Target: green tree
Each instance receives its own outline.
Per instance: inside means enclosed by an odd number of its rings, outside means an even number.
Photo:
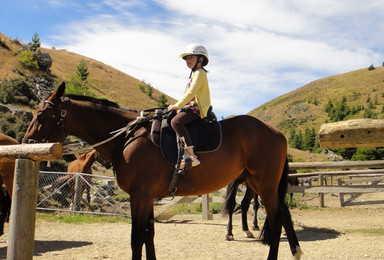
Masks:
[[[338,102],[334,107],[331,101],[329,101],[325,108],[326,113],[327,112],[330,119],[330,120],[334,122],[343,120],[351,114],[351,110],[348,106],[347,104],[347,100],[345,96],[343,96],[340,102]]]
[[[162,108],[167,106],[167,101],[168,101],[166,96],[163,94],[162,93],[159,97],[157,105]]]
[[[69,80],[66,86],[66,92],[70,94],[80,95],[95,96],[95,95],[90,89],[90,85],[88,81],[87,80],[89,74],[88,69],[86,62],[82,59],[78,65],[77,68],[76,74],[68,76]]]
[[[298,149],[302,149],[303,141],[303,135],[301,131],[300,130],[297,134],[295,128],[292,127],[290,131],[290,136],[288,140],[289,143],[291,147]]]
[[[356,161],[359,160],[382,160],[384,157],[384,148],[372,148],[368,147],[370,148],[357,148],[356,153],[352,156],[352,160]]]
[[[304,137],[303,135],[302,149],[305,150],[313,151],[314,147],[315,148],[317,136],[316,132],[314,127],[310,129],[307,127],[305,130]]]
[[[146,83],[143,79],[138,85],[139,89],[144,93],[148,95],[149,97],[153,97],[152,96],[154,90],[152,86],[150,85],[152,84]]]
[[[333,101],[329,100],[325,107],[325,112],[330,113],[330,112],[333,108],[334,107],[332,102]]]
[[[32,44],[33,51],[36,51],[41,45],[39,36],[37,32],[35,32],[32,38],[31,44]]]
[[[77,74],[81,80],[81,81],[85,82],[87,79],[87,78],[89,75],[87,64],[85,60],[83,58],[78,65],[77,68]]]
[[[152,97],[153,91],[154,91],[153,87],[149,84],[147,84],[146,90],[146,94],[150,97]]]

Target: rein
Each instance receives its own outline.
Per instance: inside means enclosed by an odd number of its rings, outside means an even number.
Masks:
[[[104,144],[116,138],[125,132],[127,137],[128,136],[136,129],[136,127],[143,123],[148,122],[152,120],[158,116],[149,116],[144,113],[146,112],[150,112],[154,111],[159,108],[151,108],[153,109],[149,109],[141,111],[140,112],[140,116],[137,117],[136,120],[124,127],[114,131],[110,132],[110,134],[114,134],[114,135],[104,140],[97,143],[84,148],[75,149],[65,153],[66,154],[82,153],[83,152],[94,149],[96,147]],[[163,116],[171,112],[172,111],[168,111],[163,113],[160,115]],[[65,145],[64,148],[69,146],[70,145]],[[64,124],[61,126],[64,127]]]

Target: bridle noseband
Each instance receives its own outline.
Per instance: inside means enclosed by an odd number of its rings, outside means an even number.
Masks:
[[[47,104],[48,104],[55,108],[55,111],[53,115],[52,115],[47,127],[48,131],[44,139],[39,140],[31,139],[23,139],[24,144],[25,143],[44,143],[48,141],[52,134],[54,127],[53,127],[55,120],[56,116],[56,112],[59,107],[60,106],[56,106],[56,104],[51,101],[47,100],[46,100],[42,103]],[[67,96],[64,100],[62,109],[60,112],[60,118],[56,124],[59,128],[61,130],[61,134],[64,140],[67,135],[68,135],[67,131],[65,129],[64,122],[67,114],[67,110],[65,109],[67,102],[68,104],[69,99]]]

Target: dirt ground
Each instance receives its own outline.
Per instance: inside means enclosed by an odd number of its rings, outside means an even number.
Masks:
[[[371,259],[383,259],[384,247],[384,194],[377,194],[374,200],[381,199],[381,204],[340,207],[338,195],[328,194],[325,198],[325,208],[315,208],[308,210],[291,210],[292,216],[303,253],[302,259],[330,259],[334,260]],[[156,222],[155,227],[156,232],[155,239],[157,258],[161,260],[178,259],[267,259],[268,246],[261,244],[258,239],[245,238],[241,229],[240,215],[235,215],[234,230],[235,241],[225,241],[227,218],[220,215],[214,215],[212,220],[202,220],[201,215],[177,215],[166,221]],[[34,259],[40,260],[49,259],[60,259],[64,260],[79,259],[111,259],[118,260],[131,258],[130,239],[131,225],[126,223],[68,224],[49,222],[38,220],[36,224],[35,239],[35,250]],[[280,245],[279,259],[292,259],[286,238],[283,233]],[[8,224],[6,224],[5,233],[0,239],[0,258],[5,260],[6,256],[8,233]],[[310,205],[318,205],[318,200],[316,196],[305,196],[304,200]],[[368,194],[363,196],[361,200],[371,200]],[[145,259],[145,249],[142,257]],[[254,231],[255,237],[259,233]],[[265,220],[259,220],[260,224]]]

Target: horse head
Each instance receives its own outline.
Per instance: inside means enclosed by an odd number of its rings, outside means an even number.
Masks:
[[[23,143],[28,143],[45,142],[49,141],[54,142],[60,142],[64,141],[68,134],[65,130],[64,125],[64,120],[66,116],[65,103],[65,83],[62,83],[42,104],[38,110],[36,114],[32,120],[25,134],[23,139]]]

